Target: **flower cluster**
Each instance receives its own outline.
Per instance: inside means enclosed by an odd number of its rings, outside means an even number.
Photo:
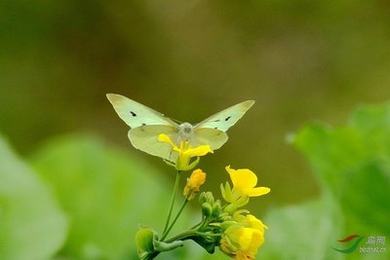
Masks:
[[[166,223],[161,235],[150,228],[140,228],[136,236],[137,252],[141,260],[152,260],[162,252],[173,250],[182,246],[184,240],[192,240],[204,248],[208,253],[213,254],[217,247],[227,255],[239,260],[255,259],[258,250],[264,242],[264,235],[266,227],[262,222],[243,207],[249,203],[250,198],[264,195],[270,192],[270,188],[257,186],[258,179],[255,173],[248,169],[234,169],[229,166],[224,167],[231,181],[220,185],[223,201],[215,198],[212,192],[202,192],[199,196],[199,202],[202,213],[202,217],[199,223],[185,231],[169,238],[169,233],[181,214],[187,203],[195,198],[206,180],[206,173],[200,169],[192,170],[199,163],[200,157],[213,152],[208,144],[192,147],[186,140],[177,145],[172,141],[168,135],[160,134],[157,141],[171,145],[175,160],[168,163],[177,169],[176,179],[169,212]],[[193,170],[191,174],[187,179],[186,184],[183,189],[183,201],[182,205],[174,217],[172,215],[180,178],[185,172]]]
[[[241,169],[235,170],[228,166],[224,169],[229,173],[233,188],[228,182],[224,185],[221,184],[221,190],[222,196],[226,203],[225,205],[219,200],[215,200],[211,192],[205,192],[200,195],[200,200],[202,208],[203,218],[207,224],[200,229],[203,235],[202,246],[210,253],[214,252],[214,247],[218,246],[224,253],[237,259],[254,259],[258,249],[264,242],[264,231],[266,227],[261,221],[244,209],[240,209],[248,203],[250,197],[255,197],[264,195],[270,192],[270,189],[266,187],[256,187],[257,183],[257,178],[255,174],[248,169]],[[205,240],[209,243],[204,243]]]
[[[251,214],[243,215],[238,212],[235,214],[234,221],[225,229],[220,242],[220,247],[222,251],[229,255],[233,256],[237,259],[243,260],[250,259],[254,259],[260,246],[264,243],[264,230],[267,228],[261,221]]]

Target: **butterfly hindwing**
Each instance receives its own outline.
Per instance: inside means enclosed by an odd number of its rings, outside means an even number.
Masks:
[[[254,103],[256,102],[252,100],[249,100],[239,103],[228,108],[209,117],[196,125],[194,129],[207,128],[218,130],[225,132],[237,122],[251,107]]]
[[[158,141],[158,135],[162,133],[166,134],[173,140],[177,140],[177,129],[171,126],[163,125],[147,125],[134,128],[129,130],[128,136],[132,145],[137,149],[152,155],[171,161],[176,161],[176,159],[177,153],[173,153],[171,145]]]
[[[150,108],[128,98],[121,95],[115,94],[107,94],[107,97],[113,106],[116,112],[123,121],[132,128],[148,125],[168,125],[172,126],[177,127],[177,124],[172,120],[166,117],[162,114]]]
[[[227,142],[228,138],[227,134],[223,131],[210,128],[198,128],[194,130],[194,135],[191,141],[191,145],[193,146],[204,145],[210,145],[210,146],[212,150],[216,150],[220,148],[221,146]]]

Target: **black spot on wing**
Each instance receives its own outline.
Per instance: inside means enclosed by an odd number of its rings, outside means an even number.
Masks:
[[[225,121],[227,121],[232,117],[230,116],[229,116],[225,118]]]
[[[142,126],[146,126],[146,124],[144,123],[142,123]]]
[[[130,111],[130,114],[134,117],[136,117],[138,115],[132,111]]]
[[[213,128],[217,130],[218,128],[219,127],[215,127]]]

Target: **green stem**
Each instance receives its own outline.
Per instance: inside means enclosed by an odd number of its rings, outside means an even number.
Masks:
[[[203,232],[197,232],[194,234],[204,236],[212,236],[216,237],[221,236],[221,233],[212,234]]]
[[[196,228],[204,223],[204,220],[202,220],[202,221],[198,223],[189,229],[195,229]]]
[[[190,230],[183,232],[171,238],[166,240],[165,242],[170,243],[177,240],[183,240],[189,237],[193,236],[197,234],[197,231],[195,230],[190,229]]]
[[[161,239],[162,241],[166,238],[169,233],[180,216],[183,210],[187,204],[188,202],[187,198],[186,197],[180,209],[175,217],[173,221],[170,225],[165,232],[164,231]]]
[[[177,191],[180,181],[180,171],[177,171],[175,179],[175,182],[172,195],[171,198],[170,208],[169,211],[165,225],[163,231],[163,235],[166,232],[169,225],[169,224],[173,209],[176,196]]]

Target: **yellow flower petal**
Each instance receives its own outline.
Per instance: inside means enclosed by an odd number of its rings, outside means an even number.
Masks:
[[[222,249],[226,253],[235,255],[235,259],[254,259],[260,246],[264,243],[264,231],[253,228],[242,226],[232,226],[226,230],[221,241],[224,245]]]
[[[257,177],[255,173],[248,169],[231,169],[230,166],[226,166],[225,168],[228,173],[229,173],[231,180],[233,184],[233,192],[235,191],[238,195],[250,197],[254,197],[259,196],[266,194],[270,192],[270,189],[267,187],[255,187],[257,184]]]
[[[209,145],[201,145],[194,148],[191,148],[183,152],[187,156],[194,157],[199,156],[203,156],[209,153],[213,153]]]
[[[229,174],[234,187],[243,192],[256,186],[257,182],[257,177],[251,170],[247,169],[240,169],[234,170],[236,169],[231,169],[228,165],[225,169]]]
[[[260,196],[264,195],[270,192],[270,188],[266,187],[258,187],[250,189],[247,194],[249,197],[253,197]]]
[[[259,248],[264,242],[264,237],[263,233],[257,230],[255,230],[252,234],[251,242],[246,250],[248,253],[248,255],[254,258]]]
[[[165,134],[160,134],[158,137],[158,141],[163,142],[169,144],[173,147],[176,147],[176,145],[174,144],[169,136]]]
[[[248,226],[252,228],[254,228],[260,231],[264,232],[264,229],[267,229],[267,227],[261,220],[257,218],[253,215],[250,214],[245,216],[245,221]]]
[[[255,229],[247,228],[240,228],[239,231],[239,242],[240,248],[242,251],[246,251],[249,247],[252,241],[252,239],[254,231],[256,231]]]

